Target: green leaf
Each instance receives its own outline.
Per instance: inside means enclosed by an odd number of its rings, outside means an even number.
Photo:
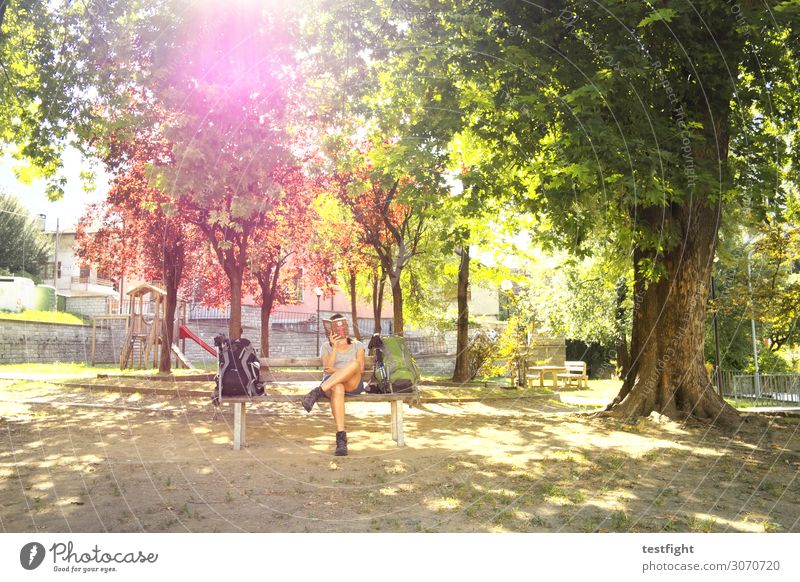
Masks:
[[[677,15],[677,11],[670,8],[663,8],[661,9],[655,10],[649,15],[640,21],[637,27],[643,27],[658,21],[669,22]]]

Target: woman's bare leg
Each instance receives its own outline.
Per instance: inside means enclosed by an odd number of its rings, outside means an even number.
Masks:
[[[327,393],[330,399],[331,410],[335,423],[337,432],[345,430],[345,407],[344,403],[345,397],[345,387],[341,382],[330,387],[330,389]]]
[[[358,379],[355,383],[356,387],[361,378],[361,374],[362,372],[360,363],[356,360],[354,360],[343,367],[337,370],[320,385],[327,394],[330,386],[341,383],[347,385],[351,385],[354,378]]]

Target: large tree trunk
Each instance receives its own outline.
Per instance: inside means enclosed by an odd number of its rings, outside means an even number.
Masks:
[[[626,378],[630,367],[630,358],[626,335],[625,308],[624,304],[627,296],[627,281],[622,277],[617,281],[616,290],[616,310],[615,314],[616,338],[615,352],[616,352],[617,373],[620,378]]]
[[[395,277],[394,275],[390,277],[392,284],[393,315],[394,335],[403,336],[404,321],[403,320],[403,302],[402,291],[400,283],[400,272]]]
[[[242,309],[242,274],[234,270],[229,270],[227,274],[230,282],[231,300],[229,326],[229,336],[232,341],[241,337],[243,332],[241,315]]]
[[[281,264],[277,264],[256,274],[262,296],[260,311],[261,332],[260,337],[260,355],[263,357],[269,357],[270,353],[270,324],[271,314],[278,291]]]
[[[272,307],[271,305],[267,305],[262,302],[260,310],[261,336],[260,353],[261,357],[269,357],[270,353],[270,322]]]
[[[460,252],[460,262],[458,274],[457,297],[457,307],[458,311],[457,322],[457,339],[455,367],[452,379],[453,382],[467,382],[470,378],[468,344],[469,318],[468,297],[470,256],[468,247],[463,247]]]
[[[360,331],[358,326],[357,307],[357,295],[356,291],[357,275],[355,271],[351,269],[347,275],[351,307],[351,315],[353,330],[353,334],[356,339],[360,341],[361,339]]]
[[[630,368],[619,394],[607,409],[614,416],[627,418],[647,415],[655,411],[675,420],[694,418],[728,427],[738,424],[738,413],[714,391],[704,365],[704,344],[707,297],[718,228],[719,209],[713,209],[701,202],[664,209],[670,223],[679,226],[680,241],[674,249],[657,257],[649,256],[639,250],[634,251],[635,272],[633,321]],[[645,281],[641,266],[648,258],[663,266],[666,274],[656,283]]]
[[[372,295],[373,317],[374,322],[373,329],[373,334],[382,334],[382,314],[385,285],[385,275],[376,273],[372,277]]]
[[[164,271],[163,275],[166,293],[165,310],[161,334],[161,347],[159,365],[159,372],[170,372],[172,360],[172,345],[174,340],[175,318],[178,290],[183,273],[184,257],[184,249],[182,243],[178,243],[169,248],[164,247]]]
[[[172,346],[174,339],[174,333],[175,315],[177,303],[177,289],[167,281],[167,283],[164,318],[162,322],[160,359],[159,362],[159,371],[166,373],[171,372],[172,352]]]

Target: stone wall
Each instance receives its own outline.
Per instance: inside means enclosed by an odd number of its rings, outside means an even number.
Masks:
[[[29,322],[21,322],[2,320],[0,324],[0,364],[67,362],[90,362],[92,353],[92,326]],[[95,362],[100,363],[112,363],[118,361],[119,353],[124,336],[124,326],[110,326],[104,329],[97,329]]]
[[[455,354],[446,354],[442,355],[418,355],[414,357],[422,375],[452,376],[455,366]]]
[[[566,359],[566,342],[564,338],[551,338],[538,336],[531,339],[528,352],[528,365],[561,365]]]
[[[94,317],[109,314],[109,304],[111,298],[103,296],[76,296],[74,297],[66,297],[66,306],[65,311],[75,314],[83,315],[89,317]]]
[[[92,327],[58,324],[23,322],[0,320],[0,363],[67,362],[90,362],[92,355]],[[426,336],[420,333],[408,333],[409,343],[422,373],[447,376],[452,374],[455,362],[455,333],[448,332],[438,336]],[[317,353],[317,334],[312,331],[272,329],[271,338],[271,356],[315,357]],[[125,322],[121,320],[98,321],[95,363],[117,363],[125,336]],[[529,363],[562,363],[566,354],[564,339],[536,338],[531,348]],[[227,320],[193,320],[188,327],[212,348],[215,335],[229,333]],[[216,358],[188,338],[183,343],[186,356],[193,364],[213,366]],[[245,321],[243,336],[251,341],[260,353],[260,327],[252,321],[253,314],[249,313]]]

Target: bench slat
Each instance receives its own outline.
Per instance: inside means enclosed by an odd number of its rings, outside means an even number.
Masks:
[[[269,368],[273,367],[302,367],[321,368],[321,360],[317,357],[270,357],[259,359],[261,366]],[[365,356],[365,368],[370,368],[374,367],[374,356]]]
[[[274,371],[267,369],[262,369],[259,374],[260,381],[269,384],[269,383],[301,381],[306,381],[321,382],[323,374],[322,370],[316,371],[304,371],[300,370],[294,371]],[[372,370],[365,370],[362,376],[362,379],[366,385],[372,377]]]

